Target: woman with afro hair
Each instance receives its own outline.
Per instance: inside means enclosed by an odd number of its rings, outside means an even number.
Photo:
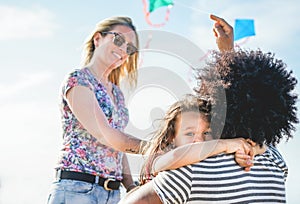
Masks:
[[[274,58],[274,54],[270,53],[264,53],[260,50],[250,51],[240,49],[234,52],[221,53],[215,52],[213,55],[213,61],[207,64],[209,65],[198,72],[198,78],[202,85],[194,90],[201,96],[208,96],[215,107],[214,127],[215,135],[219,135],[222,138],[231,138],[242,137],[252,140],[261,145],[265,144],[275,146],[285,137],[288,141],[292,136],[292,131],[295,130],[294,124],[298,123],[296,111],[296,105],[297,95],[292,92],[295,88],[297,81],[292,75],[292,71],[288,71],[285,63],[281,60]]]
[[[260,50],[250,51],[240,49],[235,51],[219,53],[215,52],[212,59],[204,69],[198,70],[198,77],[199,85],[195,90],[200,98],[209,98],[212,104],[211,119],[211,128],[213,137],[224,139],[244,137],[254,144],[260,144],[263,150],[261,154],[256,155],[253,159],[253,165],[250,171],[246,171],[234,161],[234,154],[219,154],[196,163],[173,170],[160,172],[155,178],[130,195],[128,199],[130,204],[159,203],[265,203],[286,203],[285,182],[288,170],[286,163],[276,148],[277,144],[285,138],[290,139],[295,128],[294,124],[298,123],[296,104],[297,97],[293,92],[297,83],[296,78],[292,76],[292,71],[288,71],[285,63],[275,58],[273,53],[264,53]]]

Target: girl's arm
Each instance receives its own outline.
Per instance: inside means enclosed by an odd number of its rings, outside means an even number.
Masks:
[[[235,139],[224,139],[214,140],[202,142],[198,142],[184,145],[177,148],[155,158],[152,167],[153,174],[157,173],[164,170],[175,169],[185,165],[191,164],[196,162],[201,161],[211,156],[216,155],[220,153],[233,153],[241,149],[245,152],[244,157],[250,159],[253,152],[252,147],[245,139],[241,138],[237,138]]]
[[[113,148],[119,151],[133,153],[138,153],[139,151],[141,142],[146,142],[139,139],[124,133],[111,127],[110,126],[102,110],[99,106],[98,102],[93,92],[86,87],[82,86],[75,86],[68,91],[66,95],[67,101],[73,113],[86,130],[92,135],[97,138],[99,142],[105,145]]]

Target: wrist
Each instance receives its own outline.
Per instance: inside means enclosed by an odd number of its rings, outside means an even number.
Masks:
[[[219,149],[218,147],[219,151],[220,151],[224,153],[227,153],[228,149],[226,140],[222,139],[218,139],[218,143]]]
[[[133,188],[137,187],[137,184],[135,183],[130,184],[127,188],[126,191],[126,193],[127,193],[133,189]]]

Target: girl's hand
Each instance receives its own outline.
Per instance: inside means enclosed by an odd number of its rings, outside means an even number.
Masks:
[[[262,154],[266,151],[266,147],[267,148],[265,144],[264,143],[262,147],[261,147],[258,145],[253,141],[251,139],[247,139],[247,142],[252,145],[254,153],[254,157],[256,155]]]
[[[250,169],[253,165],[253,157],[255,152],[253,147],[254,143],[252,143],[247,140],[243,138],[237,138],[235,139],[230,139],[224,140],[222,141],[226,142],[227,147],[226,149],[226,153],[235,153],[235,160],[241,167],[245,167],[245,171],[249,171]]]
[[[266,146],[264,145],[261,147],[253,141],[250,139],[245,140],[252,146],[253,151],[253,155],[251,155],[251,157],[244,152],[245,151],[239,150],[235,153],[235,159],[238,164],[243,167],[245,167],[245,171],[250,171],[250,168],[254,165],[253,160],[254,156],[259,154],[263,154],[266,150]]]
[[[242,138],[237,138],[233,139],[226,139],[221,141],[225,142],[226,148],[225,154],[226,153],[228,154],[237,152],[238,150],[242,150],[245,154],[250,156],[251,158],[253,155],[253,149],[252,145],[248,143],[246,139]]]
[[[253,158],[250,156],[246,154],[245,153],[243,150],[239,150],[235,152],[235,160],[239,166],[244,167],[245,172],[246,171],[250,171],[250,169],[253,165]]]

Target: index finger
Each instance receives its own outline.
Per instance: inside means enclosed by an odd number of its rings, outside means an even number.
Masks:
[[[231,25],[227,23],[224,19],[212,14],[210,14],[210,18],[218,23],[222,26],[225,31],[230,31],[231,29]]]

